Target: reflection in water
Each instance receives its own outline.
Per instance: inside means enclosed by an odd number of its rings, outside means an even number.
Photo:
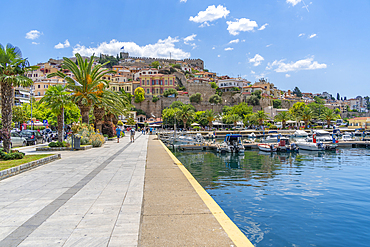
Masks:
[[[334,152],[307,152],[301,151],[297,153],[268,153],[253,151],[246,151],[244,155],[232,154],[218,154],[211,152],[174,152],[177,157],[247,236],[254,245],[261,246],[342,246],[346,245],[355,246],[366,246],[370,239],[366,232],[370,231],[370,194],[368,190],[370,183],[368,177],[370,173],[370,151],[365,149],[341,149]]]

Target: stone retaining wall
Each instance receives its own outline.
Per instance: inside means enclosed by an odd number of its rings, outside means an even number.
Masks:
[[[38,147],[37,146],[36,151],[70,151],[71,149],[71,147]],[[91,149],[92,147],[92,145],[88,145],[86,146],[82,146],[78,149],[76,150],[84,150]]]
[[[34,168],[51,162],[53,161],[61,158],[61,156],[60,154],[57,154],[47,157],[34,161],[27,163],[14,167],[1,171],[0,172],[0,180],[2,180],[9,177],[23,172]]]

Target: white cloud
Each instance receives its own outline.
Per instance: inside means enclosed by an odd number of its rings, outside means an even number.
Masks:
[[[198,34],[193,34],[184,38],[184,44],[189,45],[190,45],[194,48],[192,49],[196,48],[196,44],[195,43],[191,43],[190,41],[194,41],[194,40],[197,35]]]
[[[283,62],[284,60],[277,61],[276,59],[273,63],[268,63],[268,66],[265,68],[268,70],[272,69],[275,67],[274,71],[279,72],[283,72],[283,73],[292,71],[307,70],[311,70],[327,68],[327,65],[323,63],[324,64],[320,64],[316,61],[312,61],[315,59],[314,58],[312,55],[312,57],[301,60],[294,62],[287,63]]]
[[[266,78],[267,80],[266,75],[265,73],[262,73],[258,75],[255,75],[255,79]]]
[[[180,0],[180,2],[182,2],[186,3],[188,1],[186,0]]]
[[[251,74],[255,74],[255,70],[254,72],[252,69]]]
[[[264,30],[266,27],[267,26],[270,24],[266,23],[265,24],[261,26],[258,30]]]
[[[234,39],[236,40],[232,40],[227,44],[238,43],[239,43],[239,39]]]
[[[286,2],[293,5],[294,6],[302,1],[300,0],[286,0]]]
[[[213,51],[215,48],[216,47],[212,47]]]
[[[304,36],[306,34],[302,33],[301,34],[300,33],[298,37]]]
[[[125,51],[130,53],[131,56],[149,57],[168,58],[170,57],[170,52],[172,58],[177,59],[188,58],[191,54],[180,49],[175,47],[175,43],[179,42],[179,39],[170,37],[163,40],[159,39],[156,44],[149,44],[144,46],[140,46],[133,42],[123,42],[112,39],[109,43],[105,42],[101,43],[96,47],[88,47],[82,46],[78,44],[73,49],[73,54],[78,53],[84,56],[89,56],[93,54],[97,55],[102,54],[107,54],[115,56],[120,52],[123,46]]]
[[[218,57],[221,57],[221,55],[218,55]]]
[[[253,57],[255,58],[249,59],[250,64],[251,63],[255,63],[252,65],[256,66],[259,66],[264,59],[261,55],[257,54]]]
[[[222,6],[223,5],[218,5],[216,8],[215,5],[211,5],[210,7],[209,5],[205,11],[200,11],[195,17],[191,16],[189,19],[191,21],[198,23],[206,23],[209,25],[207,22],[209,22],[222,18],[226,18],[226,17],[230,12],[227,8]]]
[[[266,47],[269,47],[273,44],[268,44],[270,45],[266,45]]]
[[[70,47],[70,44],[68,40],[69,39],[65,40],[64,44],[60,43],[59,43],[53,47],[56,49],[61,49],[65,48]]]
[[[313,38],[317,36],[317,34],[313,34],[309,36],[309,39]]]
[[[38,38],[42,33],[40,31],[36,30],[31,30],[30,32],[26,33],[26,34],[25,38],[27,39],[31,39],[33,40]]]
[[[251,21],[250,19],[242,18],[241,19],[237,19],[235,22],[231,21],[227,21],[228,27],[227,29],[231,35],[237,35],[241,32],[239,31],[252,31],[259,26],[257,24],[255,21]]]
[[[34,45],[39,45],[41,43],[33,42],[31,43]]]
[[[290,74],[286,74],[285,77],[288,78],[292,76]]]
[[[228,51],[230,51],[234,49],[235,48],[228,47],[223,50]]]
[[[197,35],[198,34],[192,34],[192,35],[185,37],[184,40],[185,43],[190,41],[194,41],[194,40]]]

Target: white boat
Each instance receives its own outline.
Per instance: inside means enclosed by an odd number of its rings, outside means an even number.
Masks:
[[[302,130],[296,130],[293,134],[292,136],[297,137],[308,137],[308,133],[306,131]]]
[[[313,133],[316,134],[316,138],[317,142],[331,142],[333,138],[332,137],[330,133],[330,132],[322,130],[317,130]]]
[[[248,139],[249,138],[256,138],[256,136],[254,132],[251,133],[246,135]]]
[[[353,140],[351,135],[347,134],[344,134],[341,139],[341,141],[352,141]]]
[[[238,134],[227,134],[224,141],[220,144],[217,145],[217,152],[224,153],[224,152],[233,153],[244,153],[245,149],[241,141],[242,135]]]
[[[325,150],[324,146],[322,142],[316,143],[306,141],[304,142],[296,142],[296,144],[300,150],[316,151]]]
[[[260,151],[269,152],[276,152],[277,150],[277,145],[273,144],[264,143],[260,143],[259,145],[258,143],[258,147]]]

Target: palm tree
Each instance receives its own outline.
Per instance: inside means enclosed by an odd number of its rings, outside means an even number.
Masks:
[[[210,128],[212,128],[212,123],[215,119],[215,114],[213,110],[206,110],[205,113],[206,120],[208,121]]]
[[[90,56],[90,61],[87,59],[83,60],[80,54],[77,53],[76,55],[78,66],[71,60],[65,57],[63,58],[62,69],[70,71],[74,75],[74,79],[70,77],[65,73],[61,71],[49,74],[48,78],[52,77],[57,76],[66,80],[68,84],[67,89],[72,91],[72,100],[76,103],[80,110],[82,118],[82,123],[89,123],[89,112],[92,106],[96,103],[101,102],[102,93],[104,88],[109,85],[109,81],[102,78],[107,74],[117,72],[103,68],[109,62],[102,64],[98,64],[93,67],[94,61],[94,55]]]
[[[37,66],[29,66],[28,60],[22,58],[22,54],[19,48],[9,44],[4,48],[0,43],[0,67],[1,107],[2,121],[3,129],[2,133],[6,133],[3,137],[3,147],[5,152],[9,152],[11,142],[9,133],[10,133],[12,118],[12,107],[14,103],[14,87],[27,87],[33,84],[33,81],[24,75],[27,71],[34,70],[38,68]]]
[[[323,113],[322,113],[320,117],[322,120],[326,120],[327,122],[328,128],[330,125],[332,120],[334,120],[338,119],[338,115],[336,114],[335,113],[332,109],[326,108]]]
[[[275,119],[277,121],[281,121],[282,123],[282,128],[284,129],[286,126],[286,121],[290,119],[290,114],[286,111],[282,111],[284,112],[280,112],[277,116],[276,114]]]
[[[241,120],[241,117],[237,114],[233,114],[229,116],[229,121],[230,121],[234,124],[234,128],[236,128],[237,124],[237,122]]]
[[[177,112],[177,117],[181,119],[183,121],[184,125],[184,129],[186,129],[186,123],[193,117],[194,111],[192,110],[190,105],[182,105],[180,108],[178,114]]]
[[[95,128],[102,134],[102,125],[104,116],[107,116],[111,121],[112,116],[126,115],[127,111],[131,105],[127,96],[128,95],[121,92],[115,92],[107,90],[103,90],[102,94],[98,96],[100,96],[100,100],[94,105],[93,112],[95,119]]]
[[[63,132],[64,118],[63,113],[64,115],[64,109],[69,108],[73,106],[73,102],[71,101],[71,97],[70,93],[65,91],[65,87],[64,87],[60,85],[50,87],[46,92],[45,95],[40,101],[40,103],[44,103],[46,107],[50,108],[53,113],[57,115],[58,135],[58,141],[61,142],[63,141]]]
[[[314,115],[314,112],[308,107],[306,107],[306,109],[305,107],[301,113],[302,120],[305,122],[305,128],[307,128],[309,122],[310,122]]]
[[[257,119],[260,126],[262,126],[264,121],[264,120],[268,119],[269,116],[262,110],[258,111],[254,114],[256,119]]]

